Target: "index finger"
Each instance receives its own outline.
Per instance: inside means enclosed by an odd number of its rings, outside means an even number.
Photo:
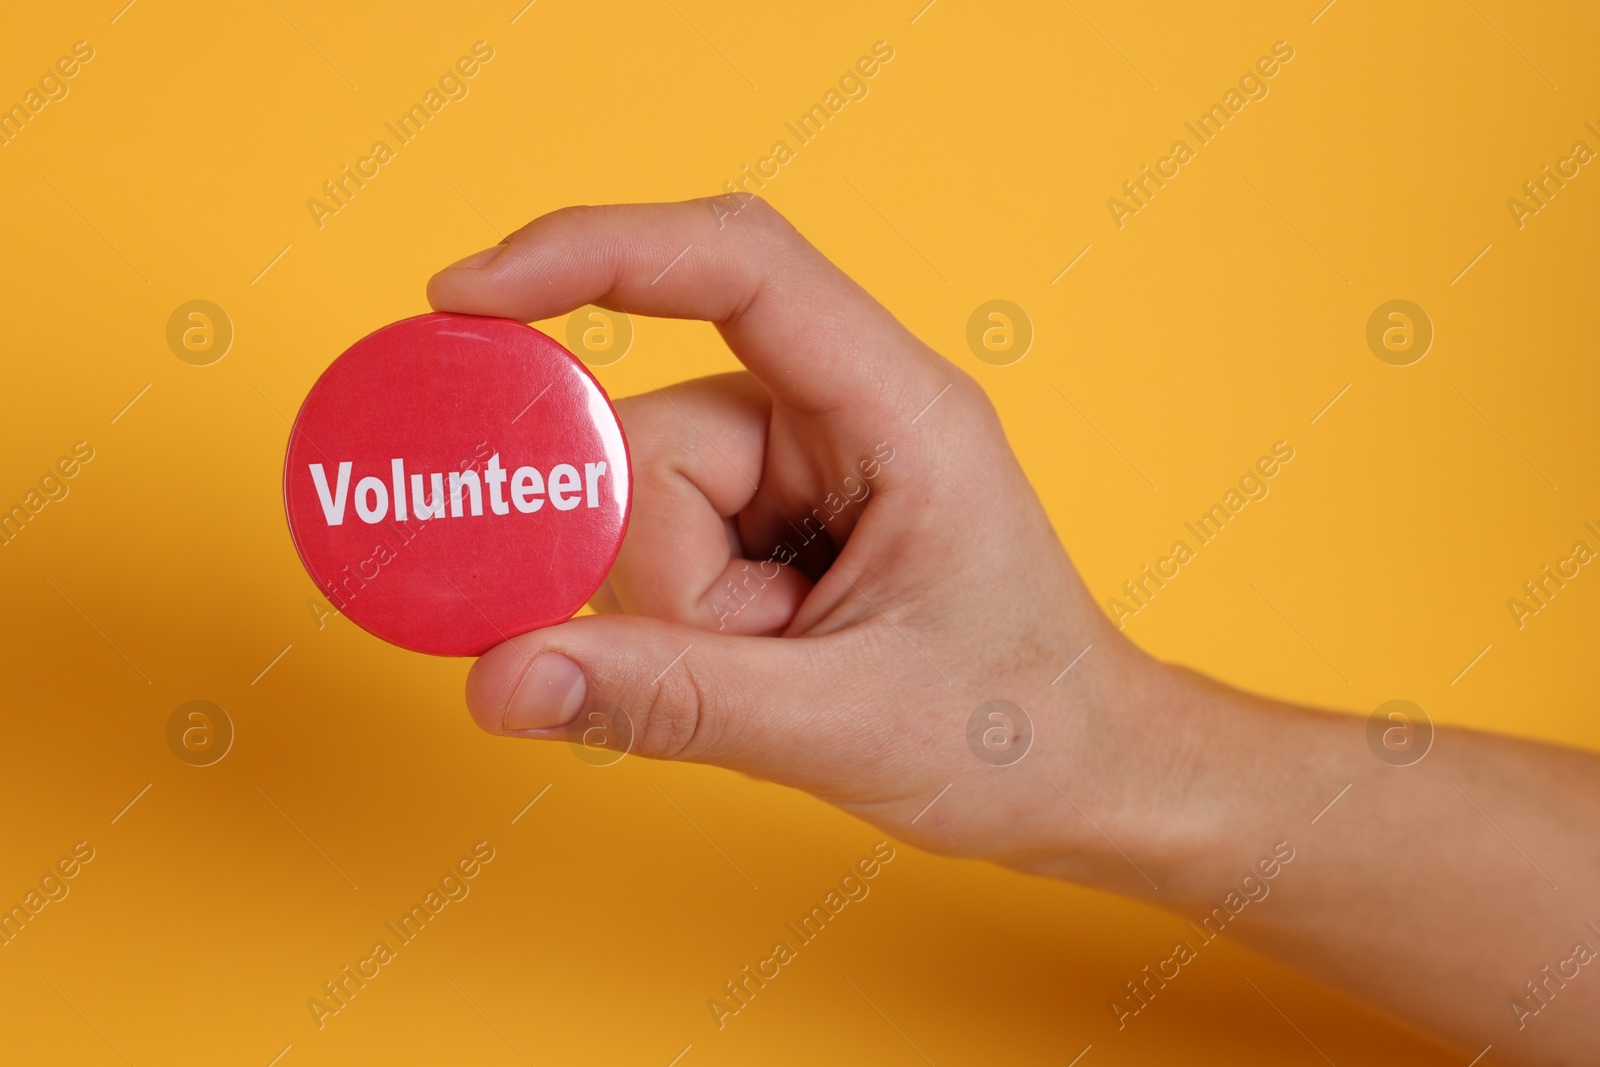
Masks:
[[[649,316],[702,319],[715,323],[734,353],[780,401],[810,412],[834,411],[882,393],[921,395],[940,377],[934,356],[873,298],[821,254],[777,212],[760,199],[723,197],[674,203],[565,208],[536,219],[498,245],[439,272],[429,281],[428,298],[436,310],[534,321],[560,315],[589,303]]]

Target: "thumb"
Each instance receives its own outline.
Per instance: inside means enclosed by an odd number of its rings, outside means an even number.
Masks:
[[[491,734],[606,745],[645,757],[714,763],[783,782],[807,778],[810,761],[821,761],[814,710],[834,704],[820,690],[835,673],[823,666],[838,638],[784,638],[725,635],[642,616],[606,615],[585,617],[516,637],[484,654],[471,668],[466,685],[468,707],[479,726]]]

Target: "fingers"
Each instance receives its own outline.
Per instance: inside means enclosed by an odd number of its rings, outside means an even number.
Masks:
[[[761,568],[746,558],[732,519],[752,503],[763,468],[771,403],[764,389],[746,373],[698,380],[619,401],[617,408],[628,437],[634,470],[632,522],[608,581],[619,606],[626,611],[734,634],[778,633],[788,624],[810,587],[804,576],[791,568]]]
[[[726,197],[677,203],[568,208],[541,217],[509,237],[506,242],[441,271],[429,282],[428,297],[436,310],[533,320],[553,317],[590,303],[645,315],[703,319],[717,324],[731,348],[780,401],[812,413],[857,408],[877,397],[900,405],[909,397],[932,395],[948,376],[948,366],[918,342],[885,309],[816,250],[764,201],[751,199],[734,215]]]
[[[710,762],[790,783],[810,781],[823,772],[827,736],[813,721],[819,709],[836,703],[819,686],[834,673],[818,667],[828,641],[723,636],[636,616],[589,616],[518,637],[479,657],[467,679],[468,706],[477,724],[489,733],[552,740],[579,740],[591,721],[602,721],[618,747],[646,757]],[[816,679],[800,700],[796,679]]]

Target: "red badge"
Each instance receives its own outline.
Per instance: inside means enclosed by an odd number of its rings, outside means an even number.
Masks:
[[[358,341],[321,374],[294,423],[285,463],[284,496],[290,531],[303,563],[328,601],[366,631],[407,649],[441,655],[476,656],[511,637],[569,619],[601,585],[619,550],[629,515],[631,474],[624,435],[606,394],[585,367],[553,339],[517,321],[450,314],[429,314],[394,323]]]

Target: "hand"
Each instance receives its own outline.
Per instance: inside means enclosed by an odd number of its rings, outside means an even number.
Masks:
[[[804,789],[927,849],[1020,862],[1102,841],[1068,803],[1113,822],[1117,808],[1087,777],[1136,739],[1115,728],[1103,705],[1136,701],[1151,664],[1107,623],[1080,583],[981,388],[967,375],[919,341],[762,201],[718,199],[677,204],[565,209],[538,219],[497,246],[437,274],[428,287],[435,309],[537,321],[591,303],[636,314],[711,320],[747,369],[622,400],[616,405],[631,447],[636,491],[629,530],[597,609],[621,609],[519,636],[480,658],[468,678],[468,703],[477,722],[491,733],[566,740],[586,727],[585,702],[606,701],[628,712],[637,755],[715,763]],[[968,748],[968,717],[991,699],[1019,705],[1036,735],[1020,763],[994,767]],[[1008,736],[990,741],[1025,744],[1026,721]],[[1091,731],[1099,753],[1084,756]],[[1122,865],[1115,880],[1139,879]]]
[[[617,404],[632,449],[635,494],[630,527],[596,615],[520,636],[482,656],[468,677],[468,707],[488,732],[546,739],[572,739],[588,724],[586,702],[610,702],[631,716],[639,755],[713,762],[807,790],[903,839],[943,853],[978,856],[1146,899],[1205,923],[1226,922],[1228,935],[1455,1043],[1467,1059],[1490,1044],[1499,1063],[1587,1063],[1600,1032],[1600,979],[1570,978],[1600,922],[1584,910],[1600,891],[1600,761],[1594,755],[1446,727],[1426,761],[1400,770],[1369,752],[1362,718],[1278,704],[1154,662],[1122,638],[1087,595],[1009,448],[989,401],[970,378],[917,340],[761,201],[711,201],[557,211],[433,278],[428,292],[436,309],[536,321],[591,303],[638,314],[710,319],[750,372],[690,382]],[[968,718],[992,699],[1020,706],[1002,750],[1026,756],[998,766],[968,742]],[[1116,1029],[1162,1004],[1116,989],[1107,1000]],[[1569,976],[1559,989],[1538,967],[1553,962]]]

